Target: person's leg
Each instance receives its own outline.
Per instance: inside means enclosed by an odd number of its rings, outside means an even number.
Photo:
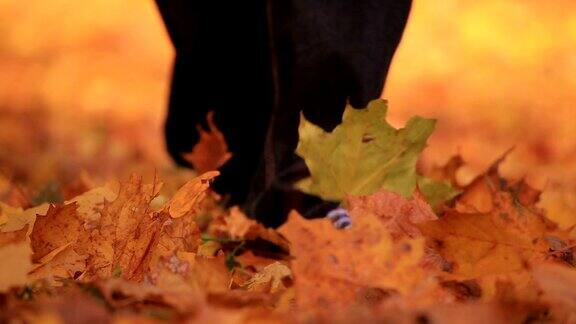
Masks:
[[[214,110],[216,123],[227,138],[234,157],[221,168],[222,174],[214,184],[217,191],[231,193],[231,203],[247,202],[244,207],[248,214],[271,226],[277,226],[283,222],[289,209],[295,208],[308,217],[322,217],[337,204],[297,192],[292,184],[307,175],[308,171],[302,160],[294,154],[298,139],[299,114],[302,110],[306,117],[326,130],[331,130],[339,123],[347,100],[358,109],[380,96],[388,68],[403,31],[410,7],[410,0],[365,0],[332,2],[309,0],[238,2],[201,2],[190,0],[157,0],[177,52],[170,106],[166,127],[167,145],[173,157],[182,163],[180,154],[191,150],[198,138],[194,125],[204,122],[207,111]],[[247,199],[246,195],[249,182],[252,186]]]
[[[221,174],[213,184],[216,191],[227,196],[230,204],[238,204],[245,201],[248,188],[259,162],[271,112],[271,82],[265,0],[243,2],[217,1],[204,2],[189,0],[156,0],[176,50],[169,108],[165,126],[166,144],[172,158],[181,165],[190,166],[181,153],[190,152],[200,138],[195,126],[199,124],[205,126],[206,114],[213,110],[215,123],[225,136],[233,156],[220,170]]]
[[[292,0],[274,3],[271,11],[273,39],[275,43],[273,55],[276,59],[278,74],[276,79],[277,87],[276,97],[278,102],[273,115],[265,151],[266,159],[259,171],[259,179],[266,178],[265,185],[252,190],[250,202],[246,205],[246,210],[268,226],[278,226],[284,222],[289,210],[296,209],[306,217],[324,217],[329,210],[337,207],[337,203],[324,201],[316,197],[301,193],[293,188],[293,184],[309,174],[303,160],[294,153],[298,140],[298,128],[300,112],[310,121],[327,131],[331,130],[339,124],[347,101],[355,108],[365,108],[369,101],[380,97],[388,69],[403,32],[411,6],[411,0],[364,0],[331,2],[311,0]]]

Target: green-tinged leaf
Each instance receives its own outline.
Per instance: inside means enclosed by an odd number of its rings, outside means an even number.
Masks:
[[[434,211],[437,211],[440,206],[445,202],[450,200],[456,197],[461,191],[455,188],[447,181],[440,181],[424,177],[420,177],[418,181],[418,185],[420,190],[428,203]]]
[[[367,108],[358,110],[348,106],[343,114],[343,122],[330,133],[326,132],[302,117],[299,129],[300,139],[296,153],[304,159],[311,173],[311,177],[299,182],[296,186],[303,191],[333,201],[340,201],[347,195],[369,195],[382,188],[401,194],[407,197],[412,195],[418,180],[415,168],[417,160],[434,128],[436,121],[419,117],[412,117],[403,129],[395,129],[385,121],[387,109],[386,101],[380,99],[371,102]]]

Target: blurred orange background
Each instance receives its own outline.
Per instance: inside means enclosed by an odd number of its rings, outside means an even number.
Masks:
[[[576,4],[573,0],[455,0],[433,1],[415,0],[411,18],[388,79],[384,97],[390,101],[390,118],[398,126],[414,114],[438,119],[437,130],[430,142],[424,158],[427,166],[440,163],[459,152],[469,164],[460,174],[464,182],[479,172],[510,147],[516,148],[503,167],[506,174],[515,177],[527,176],[532,183],[549,192],[545,200],[551,210],[562,204],[574,207],[576,187],[576,120],[574,110],[576,99]],[[13,180],[34,187],[54,180],[66,182],[85,172],[98,179],[126,177],[128,172],[155,169],[170,173],[174,170],[163,149],[162,124],[165,112],[173,52],[155,6],[152,0],[99,0],[83,1],[61,0],[0,0],[0,169]]]

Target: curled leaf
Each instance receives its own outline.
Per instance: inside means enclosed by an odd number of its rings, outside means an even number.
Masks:
[[[172,218],[179,218],[194,210],[197,206],[206,196],[206,192],[208,189],[212,180],[220,174],[218,171],[209,171],[195,178],[188,182],[181,188],[180,188],[169,202],[167,206],[169,213]]]

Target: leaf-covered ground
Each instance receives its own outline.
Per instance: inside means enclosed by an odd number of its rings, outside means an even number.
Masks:
[[[306,221],[294,213],[278,231],[264,229],[235,209],[223,210],[207,187],[215,173],[198,174],[171,166],[162,148],[161,124],[168,84],[170,50],[152,3],[135,0],[96,0],[84,3],[67,0],[21,2],[9,0],[0,4],[0,223],[0,322],[7,320],[30,322],[140,322],[171,321],[240,323],[251,322],[397,322],[468,323],[573,322],[576,317],[576,278],[573,229],[576,224],[576,136],[573,116],[576,37],[574,4],[570,1],[538,2],[488,0],[481,2],[448,0],[441,6],[434,2],[416,1],[412,17],[390,75],[385,96],[391,100],[390,118],[396,127],[415,114],[439,120],[417,165],[420,188],[439,182],[449,183],[462,194],[444,203],[451,190],[436,198],[419,191],[360,190],[360,197],[336,193],[351,212],[352,227],[338,231],[329,220]],[[223,159],[198,160],[202,172]],[[361,178],[340,179],[348,186]]]
[[[452,158],[445,166],[429,169],[428,174],[420,174],[416,168],[417,159],[434,127],[433,121],[415,118],[398,131],[385,122],[386,104],[376,100],[365,110],[347,109],[342,124],[331,133],[324,133],[303,119],[300,129],[301,137],[298,152],[311,167],[311,177],[303,189],[320,196],[340,200],[349,211],[352,225],[343,230],[330,219],[306,220],[294,211],[278,230],[266,228],[247,217],[237,208],[225,209],[219,203],[220,197],[209,189],[211,181],[220,174],[212,170],[187,181],[173,193],[163,190],[164,183],[156,172],[150,181],[135,173],[123,181],[112,181],[96,187],[87,174],[66,186],[48,186],[33,196],[6,178],[0,206],[0,286],[2,315],[5,320],[74,322],[79,321],[185,321],[238,323],[257,321],[292,322],[351,322],[362,321],[415,322],[494,321],[502,323],[536,321],[562,322],[576,317],[573,289],[576,278],[574,251],[576,244],[570,229],[562,229],[537,206],[541,193],[522,180],[511,181],[502,177],[498,169],[508,153],[466,185],[459,184],[456,174],[464,163],[459,155]],[[198,161],[194,157],[208,152],[192,151],[190,161]],[[422,179],[428,179],[428,192],[423,191]],[[221,164],[217,156],[203,160]],[[206,133],[202,141],[211,141]]]

